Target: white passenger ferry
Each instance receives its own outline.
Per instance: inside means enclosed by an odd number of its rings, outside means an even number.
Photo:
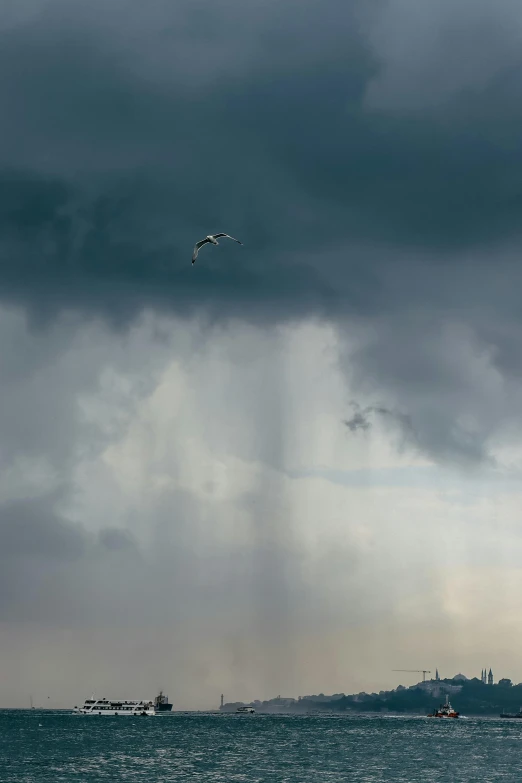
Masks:
[[[73,712],[84,715],[109,716],[154,716],[156,713],[153,701],[135,700],[118,700],[96,699],[94,697],[85,701],[82,707],[75,706]]]

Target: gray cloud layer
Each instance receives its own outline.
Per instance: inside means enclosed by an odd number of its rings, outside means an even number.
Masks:
[[[0,303],[26,309],[31,331],[0,319],[0,459],[5,470],[25,471],[23,460],[44,461],[46,490],[28,497],[0,499],[0,620],[112,624],[123,606],[140,606],[152,624],[164,613],[174,625],[185,611],[160,597],[191,583],[190,523],[211,512],[212,502],[202,510],[187,491],[167,495],[151,509],[157,545],[149,561],[173,569],[152,588],[139,576],[123,602],[125,569],[140,568],[147,554],[134,539],[103,519],[95,533],[69,519],[63,507],[73,496],[75,468],[83,448],[98,454],[130,419],[135,405],[155,384],[168,354],[170,337],[149,334],[138,358],[127,356],[89,326],[99,315],[122,335],[146,307],[183,317],[199,314],[208,326],[234,319],[268,326],[292,319],[319,318],[333,321],[346,344],[343,367],[355,398],[366,400],[348,421],[349,437],[373,437],[368,417],[375,412],[399,430],[402,440],[436,460],[491,464],[496,447],[519,442],[521,427],[520,211],[522,203],[520,60],[518,45],[522,16],[518,3],[441,2],[431,8],[414,0],[220,3],[50,0],[4,0],[0,22]],[[214,608],[227,602],[252,610],[255,634],[269,638],[271,627],[286,629],[288,645],[305,595],[296,543],[276,522],[286,499],[264,478],[237,503],[249,521],[248,589],[238,596],[232,560],[224,554],[208,584],[195,585],[185,612],[212,622]],[[260,422],[256,438],[232,436],[230,449],[279,469],[284,466],[284,367],[268,359],[261,374],[270,387],[262,395],[256,373],[234,403]],[[103,434],[78,416],[78,398],[91,392],[107,364],[123,367],[137,385],[121,402],[121,422],[110,422]],[[245,247],[204,248],[195,269],[189,263],[194,241],[210,231],[227,231],[244,241]],[[207,403],[218,421],[229,403],[230,387],[224,381]],[[197,353],[200,345],[184,345],[181,354]],[[86,598],[82,578],[95,592]],[[240,359],[251,360],[249,344]]]

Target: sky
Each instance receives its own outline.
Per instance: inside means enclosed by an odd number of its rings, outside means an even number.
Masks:
[[[147,699],[163,688],[179,710],[216,708],[222,692],[226,701],[382,689],[418,681],[398,668],[478,675],[484,667],[520,683],[522,589],[522,413],[521,223],[522,9],[515,0],[439,0],[282,0],[178,0],[3,0],[0,16],[0,509],[0,705],[72,707],[92,695]],[[189,263],[195,241],[213,232],[228,232],[243,242],[203,248],[194,267]]]

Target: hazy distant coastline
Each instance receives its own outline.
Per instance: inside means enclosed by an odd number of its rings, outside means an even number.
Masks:
[[[427,680],[408,687],[401,685],[392,690],[375,693],[362,692],[357,694],[347,695],[343,693],[328,695],[323,694],[299,697],[278,697],[264,701],[255,700],[249,703],[237,702],[224,702],[220,708],[220,712],[235,712],[239,706],[252,705],[258,713],[295,713],[316,712],[395,713],[426,714],[445,699],[447,693],[462,714],[473,715],[498,715],[502,712],[518,712],[522,707],[522,683],[514,684],[507,678],[500,679],[497,683],[484,681],[484,678],[469,678],[460,673],[451,678]]]

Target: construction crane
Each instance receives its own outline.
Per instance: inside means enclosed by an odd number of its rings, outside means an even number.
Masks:
[[[426,674],[432,672],[429,670],[410,670],[396,669],[392,671],[400,672],[421,673],[423,674],[423,682],[425,682],[426,678]]]

